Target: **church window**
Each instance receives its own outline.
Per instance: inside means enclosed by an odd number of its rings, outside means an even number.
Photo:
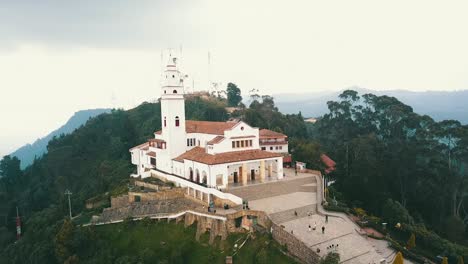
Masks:
[[[190,139],[187,139],[187,146],[190,146]]]
[[[177,94],[177,90],[173,90],[173,93],[176,94]]]
[[[179,117],[177,115],[175,118],[175,126],[178,127],[179,127],[180,123]]]
[[[261,150],[266,150],[266,148],[265,147],[261,147]]]
[[[251,140],[249,140],[249,146],[252,147],[252,145],[253,141]]]
[[[164,126],[165,128],[167,124],[166,117],[164,117]]]
[[[232,141],[232,148],[235,148],[235,141]]]
[[[273,150],[273,147],[270,147],[270,150]]]
[[[240,146],[240,142],[238,141],[236,141],[236,147],[239,148]]]
[[[244,142],[246,141],[242,140],[241,143],[241,147],[244,147]]]

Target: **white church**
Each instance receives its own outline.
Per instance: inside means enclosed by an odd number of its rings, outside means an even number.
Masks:
[[[288,141],[286,135],[269,130],[252,127],[241,121],[215,122],[186,120],[185,115],[184,85],[183,76],[178,68],[176,58],[170,57],[169,61],[162,76],[161,93],[161,112],[162,130],[154,132],[154,138],[140,145],[130,149],[132,164],[137,166],[136,174],[132,174],[133,177],[148,177],[154,174],[165,175],[189,182],[212,188],[223,189],[240,184],[244,185],[256,181],[263,181],[283,178],[283,160],[291,162],[288,153]]]

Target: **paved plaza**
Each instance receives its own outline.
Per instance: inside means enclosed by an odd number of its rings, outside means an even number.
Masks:
[[[332,250],[337,251],[340,255],[341,263],[352,264],[365,264],[380,263],[381,259],[391,260],[395,252],[389,247],[387,242],[371,239],[360,234],[360,228],[343,214],[329,212],[328,223],[325,223],[324,211],[320,205],[321,200],[317,193],[317,189],[320,189],[320,178],[316,175],[309,173],[300,173],[296,176],[292,169],[284,169],[286,177],[281,180],[250,184],[246,186],[237,186],[228,190],[230,192],[248,201],[250,209],[265,211],[275,223],[283,226],[286,231],[291,232],[299,239],[315,250],[319,249],[319,255],[323,256]],[[316,225],[316,230],[309,231],[309,224],[313,230]],[[322,235],[322,226],[326,228]],[[333,250],[331,244],[335,246]]]

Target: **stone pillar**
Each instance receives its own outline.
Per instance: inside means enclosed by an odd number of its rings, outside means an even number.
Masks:
[[[265,162],[266,161],[262,160],[260,162],[260,180],[262,183],[265,179]]]
[[[268,168],[268,177],[271,177],[272,175],[272,167],[273,169],[272,163],[269,163]]]
[[[283,169],[282,158],[278,158],[276,161],[277,165],[276,163],[277,169],[277,177],[278,179],[282,179],[283,177]]]
[[[243,185],[247,185],[247,181],[248,177],[247,172],[247,164],[245,163],[243,164],[242,165],[242,183]]]

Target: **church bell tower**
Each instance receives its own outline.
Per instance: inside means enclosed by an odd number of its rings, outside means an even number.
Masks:
[[[166,146],[168,157],[171,160],[180,155],[186,151],[186,138],[185,115],[184,86],[183,76],[177,66],[177,58],[170,54],[167,64],[161,78],[161,111],[162,133],[162,137],[166,142]]]

